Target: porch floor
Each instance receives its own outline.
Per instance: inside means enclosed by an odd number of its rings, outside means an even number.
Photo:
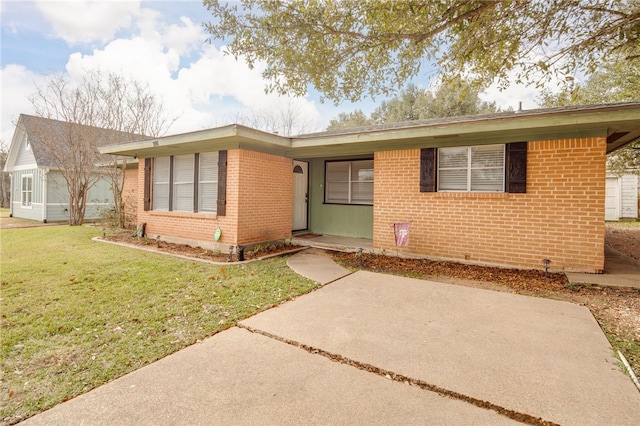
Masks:
[[[294,232],[292,239],[292,244],[307,246],[337,251],[354,252],[361,248],[364,252],[369,252],[373,251],[373,239],[347,237],[330,235],[322,235],[314,234],[308,231],[303,231],[301,232]]]

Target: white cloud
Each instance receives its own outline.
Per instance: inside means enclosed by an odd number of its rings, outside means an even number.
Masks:
[[[132,20],[132,16],[140,9],[140,1],[135,0],[119,1],[89,0],[61,1],[40,0],[35,3],[42,14],[52,27],[56,37],[64,39],[68,44],[88,44],[95,41],[106,41],[113,37],[120,29],[130,27]]]
[[[192,20],[187,17],[181,17],[180,20],[183,25],[177,25],[173,24],[169,26],[163,38],[168,48],[175,50],[178,54],[183,55],[187,54],[200,45],[204,45],[205,36],[203,32],[202,28],[199,24],[195,24]]]
[[[21,113],[32,114],[34,109],[28,99],[29,96],[35,92],[35,84],[42,80],[42,76],[33,73],[24,67],[19,65],[10,64],[4,67],[0,71],[0,81],[3,101],[2,104],[0,127],[0,138],[8,145],[11,141],[15,128],[15,123]],[[10,99],[12,102],[4,102],[5,99]]]
[[[115,2],[105,1],[106,7],[97,2],[38,2],[38,5],[61,37],[69,43],[92,40],[106,40],[91,51],[79,46],[77,51],[69,50],[65,69],[72,80],[80,81],[85,71],[94,69],[122,74],[148,84],[151,91],[161,98],[169,116],[178,118],[167,133],[173,134],[228,124],[238,118],[270,114],[272,121],[274,114],[291,113],[298,115],[293,131],[317,131],[320,118],[317,104],[308,98],[290,98],[264,93],[265,84],[261,76],[262,69],[259,65],[251,71],[242,59],[237,61],[231,56],[223,54],[221,49],[205,42],[208,37],[203,28],[188,17],[164,16],[156,10],[140,6],[138,1]],[[9,142],[14,130],[11,120],[15,120],[21,112],[31,113],[32,109],[26,97],[35,91],[34,80],[44,81],[46,77],[35,75],[23,66],[9,65],[2,70],[2,138]],[[129,34],[116,39],[113,34],[125,26]]]
[[[152,11],[143,10],[134,24],[140,31],[140,35],[127,39],[115,39],[100,49],[94,49],[90,54],[72,53],[66,66],[67,71],[72,78],[79,80],[85,70],[94,69],[126,75],[148,84],[151,90],[161,98],[169,115],[178,119],[169,131],[171,133],[193,131],[208,126],[227,124],[239,115],[262,114],[266,111],[284,110],[282,97],[272,94],[264,94],[265,83],[262,79],[260,66],[252,70],[241,60],[236,60],[213,45],[204,42],[206,36],[203,29],[188,18],[181,18],[178,24],[167,25],[160,20],[160,15]],[[291,99],[286,105],[304,118],[299,121],[305,123],[304,127],[316,130],[319,115],[314,103],[306,99]]]

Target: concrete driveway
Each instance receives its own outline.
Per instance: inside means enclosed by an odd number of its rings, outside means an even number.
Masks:
[[[548,424],[640,425],[640,394],[620,368],[605,337],[587,308],[569,303],[366,272],[358,272],[342,278],[311,293],[246,320],[237,326],[32,418],[24,424],[374,424]]]

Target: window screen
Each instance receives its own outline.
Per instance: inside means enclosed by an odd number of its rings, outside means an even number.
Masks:
[[[169,192],[170,170],[170,157],[159,157],[154,159],[153,170],[153,194],[152,192],[153,202],[152,200],[154,210],[169,210]]]
[[[438,149],[438,191],[444,191],[499,192],[504,191],[504,145],[486,145],[482,146],[443,148]]]
[[[332,161],[326,163],[326,169],[325,202],[329,203],[346,204],[373,204],[374,160],[355,160],[353,161]]]
[[[201,153],[199,156],[199,171],[198,175],[199,179],[198,186],[198,211],[201,212],[215,213],[217,208],[218,188],[218,152],[213,152],[211,153]]]

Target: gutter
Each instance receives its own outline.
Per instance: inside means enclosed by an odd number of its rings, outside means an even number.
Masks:
[[[15,195],[15,193],[13,185],[14,184],[13,177],[13,172],[9,172],[10,182],[10,189],[9,206],[10,212],[9,217],[13,217],[13,203]],[[6,170],[6,165],[5,168]]]
[[[45,168],[43,171],[43,175],[42,182],[43,186],[42,193],[43,200],[42,201],[42,222],[47,223],[48,200],[47,196],[49,195],[47,190],[48,186],[48,178],[49,168]]]

